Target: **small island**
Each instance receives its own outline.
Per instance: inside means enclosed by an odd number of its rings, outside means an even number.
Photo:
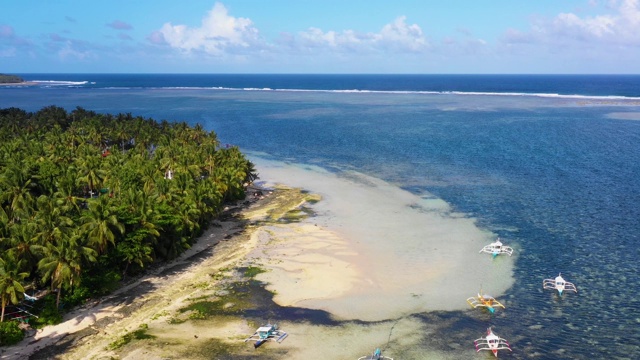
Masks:
[[[24,79],[16,75],[14,75],[4,74],[0,73],[0,84],[12,84],[25,83]]]

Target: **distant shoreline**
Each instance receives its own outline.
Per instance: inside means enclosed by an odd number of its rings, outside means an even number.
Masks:
[[[38,84],[36,82],[26,81],[22,81],[24,82],[8,83],[0,83],[0,86],[34,86]]]

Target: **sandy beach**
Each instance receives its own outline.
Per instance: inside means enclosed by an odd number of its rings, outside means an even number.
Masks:
[[[492,239],[492,234],[477,228],[474,220],[451,211],[446,203],[430,196],[415,196],[377,179],[354,173],[337,175],[314,169],[279,163],[258,162],[263,189],[260,194],[249,193],[249,200],[229,209],[229,214],[204,234],[194,247],[174,262],[155,269],[143,277],[132,281],[112,295],[67,314],[64,323],[40,330],[17,346],[3,349],[0,359],[212,359],[281,359],[315,359],[321,354],[327,359],[357,359],[380,347],[389,355],[406,359],[416,358],[459,359],[476,354],[471,348],[454,352],[412,352],[411,347],[437,331],[437,326],[426,325],[416,315],[442,310],[469,310],[465,300],[483,287],[497,297],[512,284],[512,259],[492,263],[491,257],[478,255],[478,250]],[[257,349],[243,340],[265,322],[276,322],[290,335],[281,343],[268,343]]]
[[[36,82],[32,82],[24,81],[26,82],[14,83],[0,83],[0,86],[34,86],[38,84]]]
[[[273,207],[279,207],[279,202],[284,198],[299,202],[303,201],[304,195],[295,190],[282,190],[273,195],[266,192],[263,196],[249,196],[246,200],[226,209],[226,214],[200,238],[194,246],[174,261],[155,268],[142,277],[132,280],[110,296],[87,304],[66,314],[61,324],[40,329],[17,345],[1,349],[0,359],[85,359],[109,357],[135,358],[138,351],[129,349],[133,354],[129,357],[108,350],[109,344],[154,317],[160,318],[184,304],[199,290],[215,286],[221,280],[211,276],[239,265],[248,251],[254,248],[248,235],[251,231],[250,217],[265,218]],[[231,331],[244,334],[250,332],[245,321],[239,319],[238,323],[223,331]],[[158,328],[165,324],[160,320]],[[189,339],[194,337],[189,331]],[[194,334],[201,333],[195,329]]]

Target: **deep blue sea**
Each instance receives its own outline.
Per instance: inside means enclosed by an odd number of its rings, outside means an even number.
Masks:
[[[36,87],[0,87],[0,108],[17,107],[32,111],[54,104],[72,110],[78,106],[89,110],[203,124],[206,129],[215,131],[221,141],[273,159],[320,166],[331,171],[354,170],[386,180],[414,193],[430,192],[448,202],[455,210],[478,219],[478,225],[508,240],[519,252],[515,265],[516,284],[503,296],[510,305],[504,314],[490,321],[510,342],[514,351],[499,357],[522,359],[640,359],[640,278],[637,273],[640,253],[640,76],[620,75],[244,75],[19,74],[29,81],[39,81]],[[445,350],[469,346],[487,322],[471,311],[422,314],[424,321],[441,322],[440,338],[424,338],[423,346]],[[542,289],[542,279],[555,277],[560,272],[577,285],[579,293],[560,296]]]

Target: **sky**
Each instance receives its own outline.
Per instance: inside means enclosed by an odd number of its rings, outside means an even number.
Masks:
[[[313,73],[470,74],[640,74],[640,0],[322,0],[133,0],[88,1],[84,0],[0,0],[0,73]]]

